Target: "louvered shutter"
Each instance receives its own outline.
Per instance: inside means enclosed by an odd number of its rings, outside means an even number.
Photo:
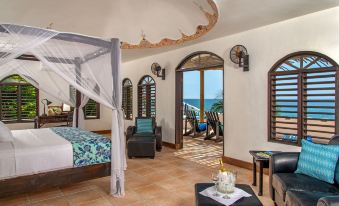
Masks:
[[[283,75],[275,74],[271,78],[271,118],[271,138],[277,140],[281,140],[288,137],[285,135],[289,135],[290,140],[291,139],[298,136],[298,113],[299,109],[298,104],[298,74],[292,74],[294,75],[287,74]]]
[[[336,71],[330,71],[333,69],[327,69],[323,70],[319,69],[310,69],[303,73],[303,122],[302,135],[304,138],[308,137],[312,137],[314,141],[322,143],[327,143],[330,138],[335,134],[336,120]]]
[[[149,76],[144,76],[140,81],[138,87],[138,116],[143,117],[155,117],[156,115],[156,85],[154,79]]]
[[[99,110],[100,105],[101,104],[99,104],[95,101],[91,99],[89,99],[89,100],[85,106],[84,108],[85,118],[88,119],[96,119],[100,118],[100,108]]]
[[[330,138],[338,132],[338,126],[336,104],[337,102],[336,93],[338,85],[337,73],[338,67],[334,61],[321,54],[313,52],[304,52],[289,56],[275,65],[269,74],[269,89],[269,140],[284,142],[291,144],[300,144],[301,139],[308,139],[318,143],[327,143]]]
[[[127,79],[124,79],[123,82],[122,100],[122,107],[124,111],[125,115],[125,119],[132,120],[133,116],[133,99],[132,84],[131,80]]]
[[[20,105],[21,109],[19,110],[20,112],[20,119],[23,120],[30,120],[34,119],[37,115],[37,96],[38,91],[34,86],[28,85],[21,85],[17,88],[19,88],[20,98],[21,98]]]
[[[4,121],[17,121],[19,112],[17,111],[19,110],[18,103],[18,97],[19,99],[18,92],[18,86],[1,86],[1,120]]]

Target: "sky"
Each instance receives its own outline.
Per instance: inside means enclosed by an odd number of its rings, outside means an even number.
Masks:
[[[205,71],[205,99],[215,99],[222,92],[223,88],[223,71],[219,70],[207,70],[209,71]],[[183,92],[184,99],[199,99],[200,97],[200,72],[198,71],[190,71],[188,72],[183,72],[184,85]]]

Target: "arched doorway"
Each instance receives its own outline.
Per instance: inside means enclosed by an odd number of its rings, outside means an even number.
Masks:
[[[175,89],[176,93],[175,112],[176,110],[175,119],[176,120],[175,127],[176,128],[175,135],[175,143],[177,148],[183,148],[183,133],[184,123],[183,125],[184,120],[183,116],[184,112],[183,98],[184,94],[183,90],[184,80],[184,73],[191,71],[198,71],[200,74],[200,99],[204,99],[205,92],[204,89],[204,74],[206,71],[217,70],[222,70],[222,97],[223,95],[223,75],[224,63],[223,59],[219,56],[211,52],[205,51],[198,51],[200,52],[195,52],[185,57],[179,64],[176,69],[176,84]],[[202,100],[200,103],[200,114],[205,114],[204,108],[205,106]],[[199,115],[200,122],[204,120],[205,115]]]

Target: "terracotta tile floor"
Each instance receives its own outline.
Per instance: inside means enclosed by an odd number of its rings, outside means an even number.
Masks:
[[[110,178],[106,177],[80,183],[65,187],[52,189],[47,191],[22,195],[0,199],[0,206],[10,206],[14,205],[27,206],[73,206],[77,205],[82,206],[145,206],[191,206],[195,205],[194,194],[194,184],[198,182],[210,182],[210,177],[211,171],[215,170],[215,159],[221,155],[223,149],[214,145],[202,141],[185,138],[185,149],[177,151],[165,147],[161,153],[157,153],[155,159],[136,159],[128,160],[128,168],[126,172],[126,196],[123,198],[114,198],[109,195],[110,182]],[[238,172],[238,183],[250,184],[252,181],[251,171],[226,164],[226,167],[234,169]],[[265,206],[274,206],[268,195],[268,177],[265,175],[264,184],[264,196],[259,198]],[[253,187],[254,191],[257,192],[257,188]]]

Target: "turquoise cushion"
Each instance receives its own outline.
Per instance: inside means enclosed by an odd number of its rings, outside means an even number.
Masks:
[[[339,155],[339,145],[327,145],[315,144],[305,140],[302,140],[302,149],[299,158],[296,173],[304,174],[318,179],[332,184],[334,183],[335,170]]]
[[[147,119],[137,119],[137,126],[136,133],[153,133],[153,122],[151,118]]]

